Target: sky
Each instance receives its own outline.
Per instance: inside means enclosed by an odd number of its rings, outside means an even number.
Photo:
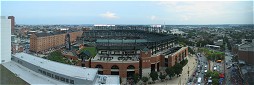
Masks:
[[[26,24],[30,25],[39,24],[165,24],[171,25],[200,24],[253,24],[253,1],[1,1],[1,16],[15,16],[15,20],[16,24]]]

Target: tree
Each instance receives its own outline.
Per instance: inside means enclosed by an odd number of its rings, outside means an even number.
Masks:
[[[166,75],[165,75],[161,73],[160,73],[159,77],[161,80],[162,82],[166,77]]]
[[[211,76],[214,80],[215,77],[215,79],[219,79],[219,72],[217,71],[213,71],[213,74],[212,72]]]
[[[208,70],[205,76],[207,77],[211,77],[211,76],[213,72],[209,70]]]
[[[171,76],[172,78],[175,74],[174,69],[171,67],[167,67],[165,70],[165,71],[170,78],[171,80]]]
[[[212,82],[213,80],[212,85],[219,85],[219,79],[213,78],[212,77]]]
[[[176,63],[173,68],[174,68],[174,71],[177,76],[177,77],[182,73],[183,67],[181,64],[177,63]]]
[[[158,79],[158,75],[157,72],[153,71],[150,73],[150,77],[151,77],[153,82]]]
[[[194,50],[189,47],[188,48],[188,52],[192,53],[190,54],[195,54],[195,52],[193,51]]]
[[[148,78],[146,77],[142,77],[141,81],[142,80],[146,85],[146,83],[148,80]]]
[[[139,73],[138,75],[137,73],[133,75],[133,79],[135,84],[139,81]]]
[[[183,66],[184,66],[189,62],[187,61],[189,60],[185,59],[179,63]]]

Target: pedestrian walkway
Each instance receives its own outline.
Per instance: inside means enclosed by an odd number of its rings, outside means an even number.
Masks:
[[[187,57],[188,61],[188,62],[183,68],[183,70],[181,76],[177,77],[175,76],[174,78],[173,76],[171,80],[167,80],[163,82],[157,82],[153,85],[159,85],[157,84],[162,85],[171,85],[175,84],[173,85],[178,84],[182,83],[180,84],[184,85],[188,82],[188,78],[190,77],[190,79],[193,75],[194,70],[195,71],[197,64],[196,60],[196,56],[194,55],[189,57]],[[188,66],[189,67],[189,77],[188,75]]]

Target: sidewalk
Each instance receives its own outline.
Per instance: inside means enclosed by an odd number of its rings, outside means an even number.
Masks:
[[[188,65],[189,67],[189,77],[191,78],[193,76],[193,72],[194,72],[197,65],[196,60],[194,59],[196,59],[195,55],[191,56],[192,57],[188,56],[188,58],[187,56],[188,62],[183,68],[183,70],[181,76],[177,77],[175,76],[174,78],[173,76],[171,80],[166,80],[163,82],[157,82],[154,84],[151,85],[159,85],[157,84],[162,85],[167,85],[178,84],[182,83],[180,84],[185,85],[188,81]]]

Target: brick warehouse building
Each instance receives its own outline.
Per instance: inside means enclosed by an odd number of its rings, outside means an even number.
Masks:
[[[48,50],[52,48],[58,47],[62,47],[65,43],[66,31],[59,31],[59,32],[43,33],[35,33],[31,35],[30,40],[30,51],[39,53],[43,53]],[[70,41],[72,42],[76,41],[77,37],[80,37],[82,35],[83,31],[71,30],[69,30],[70,37]]]
[[[98,73],[108,75],[119,75],[123,78],[131,77],[133,74],[137,73],[143,76],[148,76],[151,71],[159,71],[161,68],[173,66],[183,60],[188,56],[188,47],[177,47],[174,43],[175,37],[172,35],[143,31],[135,30],[91,30],[83,33],[83,37],[86,43],[92,42],[96,44],[97,53],[95,57],[90,60],[83,60],[82,66],[93,68],[97,68],[99,69]]]

